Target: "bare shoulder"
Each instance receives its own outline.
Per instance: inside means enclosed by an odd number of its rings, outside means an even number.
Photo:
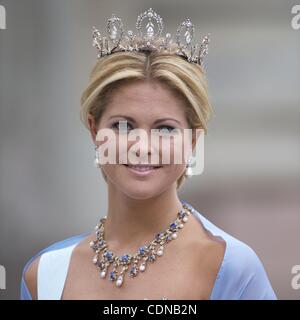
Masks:
[[[193,242],[193,248],[195,251],[193,252],[198,252],[201,260],[203,264],[204,263],[209,262],[218,266],[220,265],[223,260],[223,258],[225,254],[226,246],[226,242],[223,238],[208,234],[206,237],[199,238],[198,241]]]
[[[24,278],[28,289],[29,289],[32,299],[35,300],[37,299],[37,276],[38,266],[40,258],[40,256],[35,259],[32,262],[26,271],[24,275]]]
[[[202,247],[203,247],[205,251],[201,258],[205,262],[209,263],[210,265],[215,266],[215,271],[218,271],[221,265],[224,258],[226,247],[226,242],[223,238],[212,235],[208,235],[206,240],[202,240]]]
[[[213,273],[217,274],[220,268],[224,258],[226,249],[226,241],[222,237],[212,234],[209,230],[204,227],[204,225],[197,220],[192,218],[190,221],[189,233],[190,235],[190,241],[188,241],[189,251],[193,253],[197,260],[197,265],[204,267],[199,269],[213,271]]]

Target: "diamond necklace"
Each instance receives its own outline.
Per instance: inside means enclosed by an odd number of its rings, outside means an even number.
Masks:
[[[107,217],[108,216],[104,216],[95,227],[96,240],[90,242],[90,246],[93,250],[95,254],[92,261],[99,270],[101,278],[105,278],[112,264],[112,269],[109,273],[109,280],[113,282],[115,281],[117,287],[121,287],[123,285],[126,272],[129,270],[129,277],[134,278],[141,272],[145,272],[148,262],[152,263],[156,261],[156,257],[161,257],[164,252],[164,245],[177,238],[177,232],[184,227],[185,222],[186,223],[191,212],[186,204],[182,204],[182,208],[178,213],[176,219],[172,222],[167,230],[156,235],[155,239],[150,242],[150,243],[139,248],[138,252],[133,255],[125,254],[120,257],[116,256],[113,252],[108,249],[108,246],[104,238],[104,223]]]

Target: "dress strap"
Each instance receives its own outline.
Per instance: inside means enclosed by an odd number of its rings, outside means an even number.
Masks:
[[[38,300],[60,300],[64,287],[66,279],[71,256],[73,250],[77,244],[77,243],[70,246],[63,248],[46,252],[41,255],[38,266],[37,279],[37,295]]]

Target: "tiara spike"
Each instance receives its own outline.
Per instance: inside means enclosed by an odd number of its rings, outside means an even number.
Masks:
[[[109,52],[113,52],[115,48],[117,48],[120,43],[123,36],[124,31],[123,26],[122,20],[120,18],[113,14],[111,18],[107,20],[107,27],[109,38],[112,43],[113,46],[112,47]]]
[[[98,29],[95,29],[97,28],[93,26],[92,28],[93,38],[93,45],[98,51],[98,58],[102,57],[101,56],[102,48],[102,41],[101,34]]]
[[[170,33],[166,33],[163,44],[164,49],[169,51],[170,53],[170,46],[172,42],[172,37]]]
[[[160,36],[163,30],[163,21],[161,17],[151,8],[146,11],[138,16],[136,24],[136,28],[138,32],[139,37],[143,37],[147,40],[155,39],[156,38]],[[142,25],[146,19],[147,21],[146,25]],[[144,27],[145,35],[143,32],[143,26]]]
[[[209,34],[202,39],[199,43],[193,44],[195,28],[189,18],[185,19],[177,28],[174,40],[169,32],[162,36],[162,32],[164,28],[163,20],[151,7],[149,9],[138,15],[136,23],[136,35],[131,29],[125,33],[122,20],[117,16],[113,14],[107,21],[107,36],[103,38],[98,29],[92,27],[93,39],[93,46],[98,50],[98,58],[120,51],[166,51],[183,57],[189,62],[193,62],[202,66],[204,56],[207,54],[210,40]]]
[[[199,63],[202,64],[203,62],[203,60],[206,54],[208,54],[208,48],[210,41],[210,34],[207,35],[203,37],[202,42],[200,46],[199,53]]]
[[[191,45],[194,35],[194,27],[190,20],[191,19],[187,19],[184,21],[178,26],[177,31],[176,38],[178,46],[184,50],[185,49]]]
[[[197,57],[198,43],[196,43],[196,44],[192,46],[191,51],[191,56],[190,54],[191,61],[196,61]]]

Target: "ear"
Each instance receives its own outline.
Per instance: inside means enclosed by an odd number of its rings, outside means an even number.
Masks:
[[[90,114],[88,114],[88,120],[89,128],[91,135],[93,141],[96,146],[96,138],[98,130],[97,126],[96,126],[94,117]]]

